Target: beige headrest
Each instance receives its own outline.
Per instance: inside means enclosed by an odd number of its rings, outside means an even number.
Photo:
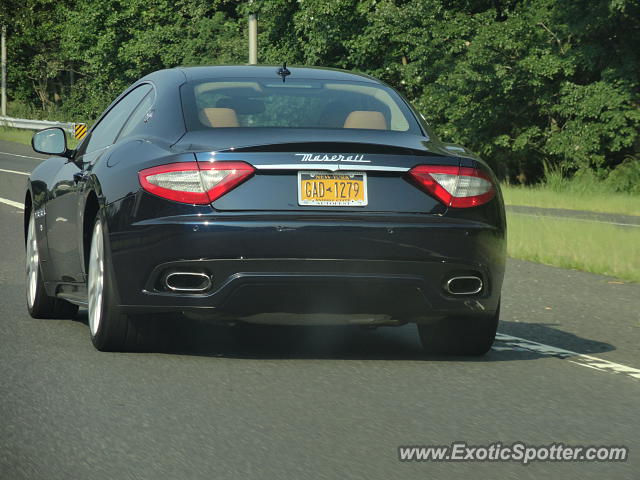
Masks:
[[[238,127],[239,125],[235,110],[228,108],[204,108],[200,110],[200,119],[202,123],[211,127]]]
[[[344,123],[344,128],[374,129],[383,130],[387,129],[386,123],[383,114],[377,111],[352,111],[347,117]]]

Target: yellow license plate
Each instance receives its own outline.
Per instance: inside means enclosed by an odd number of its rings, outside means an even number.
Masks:
[[[366,206],[368,202],[366,172],[342,172],[338,173],[324,172],[298,172],[298,205],[319,206]]]

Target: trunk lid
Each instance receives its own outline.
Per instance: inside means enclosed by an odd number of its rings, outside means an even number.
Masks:
[[[406,173],[415,165],[458,165],[460,159],[424,137],[394,132],[359,131],[329,131],[298,129],[246,129],[228,129],[224,132],[190,132],[172,149],[194,152],[199,163],[218,161],[239,161],[248,163],[256,169],[254,176],[212,203],[215,209],[221,211],[293,211],[411,213],[442,214],[446,212],[446,207],[413,184]],[[310,194],[312,187],[327,189],[326,197],[330,203],[336,198],[333,192],[341,192],[340,202],[351,195],[358,204],[322,205],[306,204],[305,193]],[[362,186],[365,190],[357,199],[350,191]],[[315,199],[319,198],[314,190]]]

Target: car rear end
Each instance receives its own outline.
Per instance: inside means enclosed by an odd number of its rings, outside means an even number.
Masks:
[[[381,115],[366,115],[375,110],[369,105],[356,105],[352,128],[348,126],[350,112],[337,128],[288,128],[270,124],[262,128],[244,128],[238,121],[238,111],[260,108],[227,93],[225,103],[197,119],[208,128],[191,129],[172,150],[179,152],[139,171],[140,191],[110,206],[111,217],[120,219],[110,226],[112,258],[116,271],[122,308],[128,312],[178,311],[194,317],[225,321],[297,324],[345,323],[350,324],[391,325],[409,322],[426,323],[449,316],[485,317],[498,311],[505,259],[505,213],[499,187],[487,164],[475,158],[454,155],[425,135],[414,118],[406,130],[376,127]],[[217,121],[225,122],[226,109],[237,115],[228,126],[215,127]],[[404,116],[409,119],[408,106],[402,105]],[[252,100],[266,98],[261,91]],[[395,121],[386,117],[385,126]]]

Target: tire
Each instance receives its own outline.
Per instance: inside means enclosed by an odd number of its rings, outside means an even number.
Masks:
[[[53,318],[62,319],[75,318],[79,307],[64,300],[53,297],[47,295],[44,283],[42,276],[35,224],[35,218],[32,212],[29,221],[27,233],[26,256],[26,298],[28,311],[32,318],[47,319]]]
[[[118,308],[118,301],[113,272],[105,246],[104,223],[99,213],[93,226],[89,257],[87,290],[88,300],[88,321],[92,342],[96,349],[103,351],[122,351],[137,350],[139,346],[138,336],[136,326],[132,318],[125,314],[120,312]]]
[[[432,324],[418,324],[418,331],[424,351],[430,354],[435,354],[469,356],[480,356],[486,354],[494,343],[500,314],[500,305],[493,316],[475,317],[449,317]]]

